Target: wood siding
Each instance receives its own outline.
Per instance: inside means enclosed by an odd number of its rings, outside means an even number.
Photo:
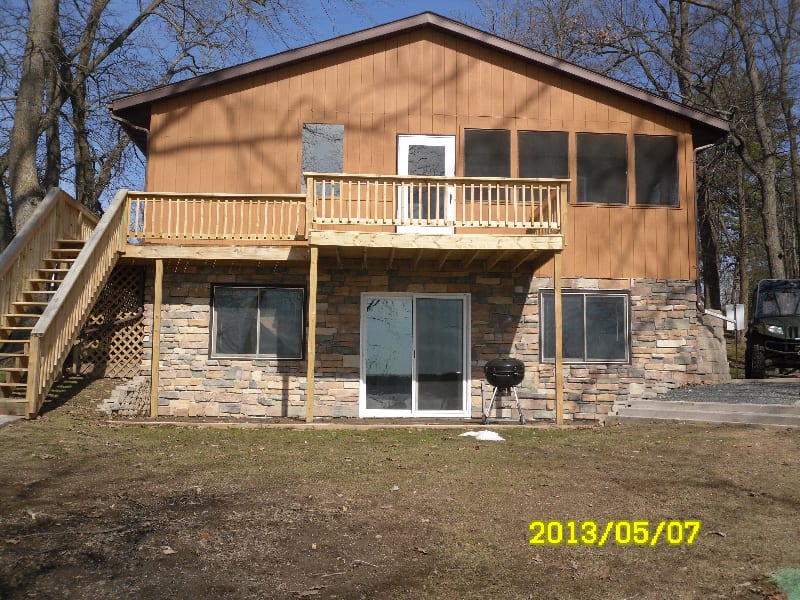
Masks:
[[[679,118],[472,42],[436,31],[422,30],[399,35],[216,87],[157,102],[152,111],[146,190],[157,192],[254,194],[300,193],[302,123],[336,123],[344,125],[344,169],[345,173],[394,174],[397,170],[397,134],[456,135],[456,175],[463,175],[463,133],[465,128],[499,128],[512,130],[512,177],[517,176],[516,130],[569,131],[571,180],[576,181],[576,134],[582,132],[621,133],[628,134],[629,172],[633,172],[633,134],[678,135],[680,204],[678,208],[619,206],[576,205],[573,185],[563,265],[563,276],[695,279],[696,275],[695,222],[692,143],[689,123]],[[629,177],[629,198],[634,199],[633,180]]]

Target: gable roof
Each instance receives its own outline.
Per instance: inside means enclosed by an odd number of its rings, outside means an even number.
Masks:
[[[113,118],[120,121],[127,132],[141,150],[146,154],[151,108],[154,102],[229,82],[256,74],[285,67],[299,62],[423,28],[429,28],[474,42],[577,80],[652,106],[668,113],[688,120],[691,124],[695,147],[717,141],[729,131],[729,123],[725,120],[662,97],[629,84],[613,79],[572,63],[567,62],[430,12],[417,15],[227,68],[118,99],[109,104]]]

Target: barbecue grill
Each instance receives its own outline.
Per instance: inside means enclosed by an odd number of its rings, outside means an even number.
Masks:
[[[518,398],[517,387],[523,380],[525,371],[522,361],[511,358],[498,358],[487,362],[484,368],[485,380],[494,388],[488,405],[486,405],[483,381],[481,385],[482,409],[482,424],[486,424],[497,397],[500,396],[513,394],[516,407],[519,413],[519,424],[525,424],[525,418]]]

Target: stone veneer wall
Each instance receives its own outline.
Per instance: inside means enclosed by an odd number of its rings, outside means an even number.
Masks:
[[[360,319],[361,292],[429,292],[471,293],[472,391],[473,416],[480,416],[480,387],[485,361],[500,356],[514,356],[526,362],[526,379],[518,390],[529,418],[554,418],[553,365],[539,363],[539,289],[552,288],[552,280],[524,273],[444,272],[414,272],[402,269],[367,272],[357,268],[343,269],[322,261],[319,271],[315,416],[358,416]],[[209,359],[210,284],[243,283],[278,285],[307,285],[307,266],[216,263],[212,265],[182,262],[165,263],[160,370],[159,414],[177,416],[232,416],[251,417],[304,415],[306,361]],[[565,279],[564,288],[625,290],[630,294],[632,319],[632,361],[624,365],[565,365],[565,418],[602,420],[616,400],[653,396],[684,385],[725,381],[729,376],[720,326],[703,322],[696,314],[694,281],[609,279]],[[153,274],[151,268],[146,280],[144,374],[149,374],[151,354]]]

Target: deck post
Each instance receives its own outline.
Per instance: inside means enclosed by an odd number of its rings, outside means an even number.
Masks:
[[[563,392],[563,323],[562,300],[561,271],[562,267],[561,262],[561,252],[556,252],[554,256],[554,309],[555,331],[555,363],[554,367],[556,407],[556,424],[563,424]]]
[[[309,291],[308,314],[307,349],[306,355],[307,365],[307,388],[306,411],[306,422],[311,423],[314,419],[314,374],[315,364],[317,293],[318,263],[319,248],[312,246],[310,252]]]
[[[162,305],[163,277],[163,259],[155,259],[154,291],[153,312],[153,324],[151,338],[152,343],[151,372],[150,413],[151,418],[156,418],[158,414],[159,367],[160,349],[160,337]]]

